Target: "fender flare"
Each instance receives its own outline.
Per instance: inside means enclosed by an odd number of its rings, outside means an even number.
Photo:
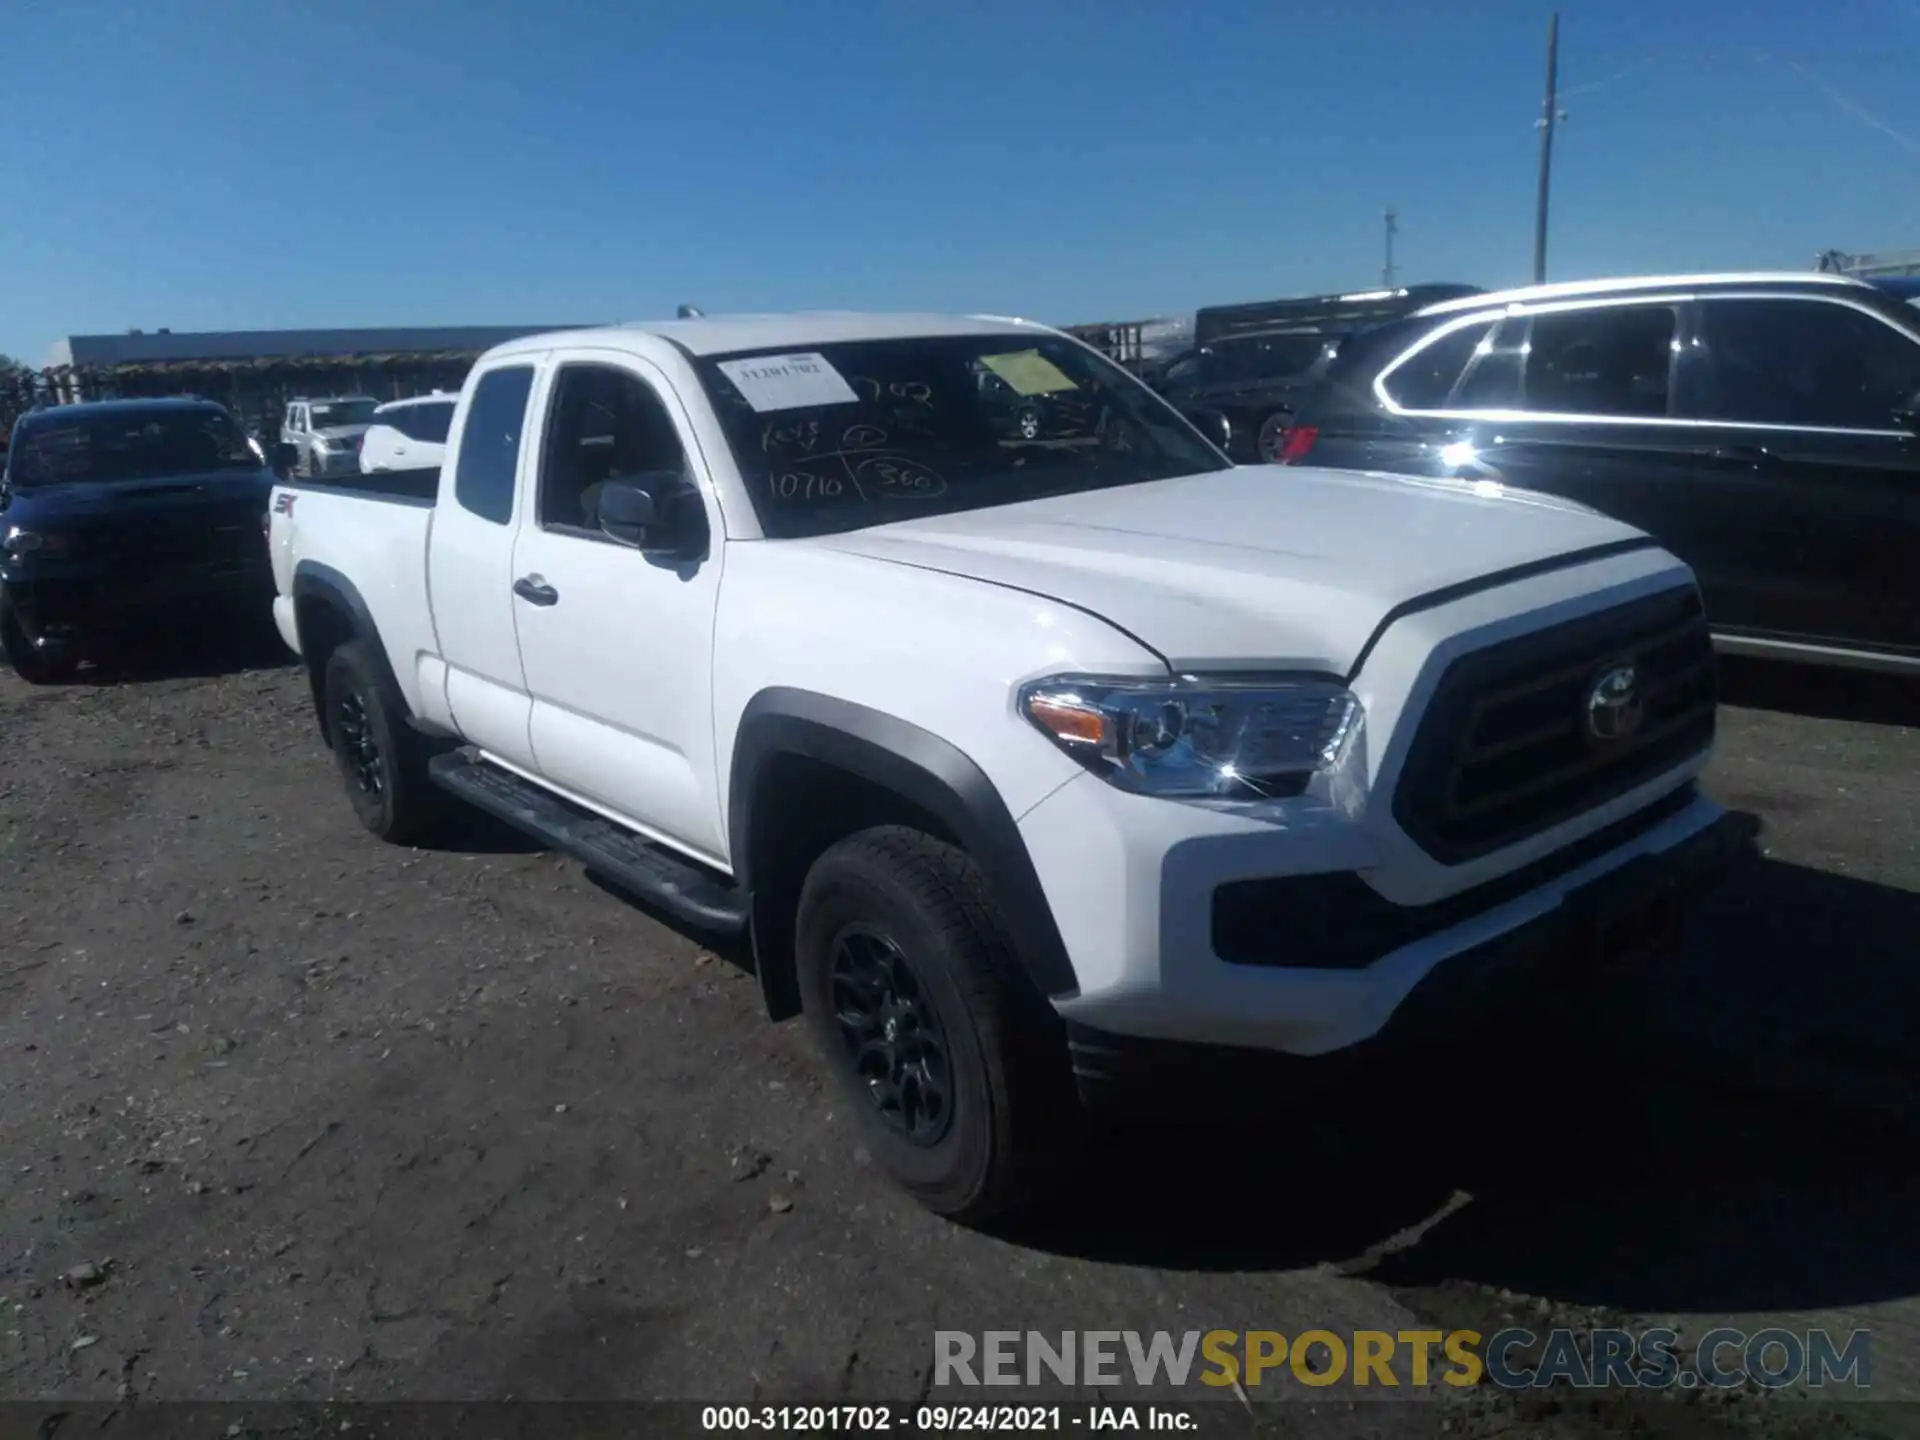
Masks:
[[[762,775],[768,762],[782,755],[798,756],[834,767],[901,797],[941,821],[984,872],[1006,924],[1018,958],[1042,995],[1057,999],[1077,994],[1077,978],[1028,851],[1006,803],[984,771],[957,747],[929,730],[859,704],[797,688],[777,687],[757,692],[746,706],[736,733],[728,794],[729,841],[735,877],[748,897],[756,950],[780,928],[755,885],[756,872],[764,877],[778,835],[769,825],[756,830]],[[760,962],[762,987],[775,1018],[794,1011],[782,1001],[773,967]]]
[[[316,600],[347,614],[353,638],[365,646],[382,682],[396,695],[404,697],[368,605],[354,583],[337,569],[306,558],[296,564],[291,591],[297,624],[302,601]],[[326,657],[316,656],[303,639],[302,650],[312,687],[317,718],[325,729],[324,698],[321,693]]]

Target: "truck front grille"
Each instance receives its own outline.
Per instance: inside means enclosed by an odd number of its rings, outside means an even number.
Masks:
[[[1689,585],[1468,653],[1446,668],[1414,741],[1393,801],[1393,814],[1403,829],[1435,859],[1453,865],[1516,843],[1608,801],[1707,749],[1715,732],[1716,682],[1712,647],[1698,592]],[[1609,676],[1616,682],[1604,697],[1599,693]]]
[[[77,535],[76,556],[118,562],[130,568],[165,568],[180,565],[234,563],[252,560],[261,549],[260,525],[264,500],[194,507],[180,512],[146,516],[120,521],[98,521]]]

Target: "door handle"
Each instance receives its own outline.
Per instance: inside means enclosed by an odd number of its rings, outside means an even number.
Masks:
[[[557,590],[537,575],[522,577],[514,582],[513,591],[517,596],[533,604],[544,607],[557,604],[559,597]]]

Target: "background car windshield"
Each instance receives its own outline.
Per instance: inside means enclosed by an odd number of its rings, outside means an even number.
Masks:
[[[314,430],[350,425],[368,424],[372,422],[376,403],[371,400],[361,401],[347,401],[312,405],[311,410],[311,425]]]
[[[1169,407],[1118,367],[1070,341],[997,334],[884,340],[706,358],[697,363],[767,536],[777,538],[837,532],[910,518],[1231,468],[1229,463]]]
[[[261,459],[228,414],[207,410],[141,410],[135,409],[39,419],[23,424],[16,434],[8,463],[11,483],[22,488],[53,484],[126,482],[176,478],[223,470],[260,468]]]

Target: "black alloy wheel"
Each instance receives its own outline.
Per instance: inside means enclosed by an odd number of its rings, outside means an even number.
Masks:
[[[830,963],[830,985],[838,1034],[865,1093],[887,1127],[919,1147],[932,1147],[945,1137],[952,1123],[954,1084],[947,1042],[937,1013],[906,955],[892,939],[869,926],[848,926],[835,940]]]
[[[377,801],[383,797],[387,788],[385,762],[374,728],[367,713],[365,703],[358,691],[350,691],[339,698],[336,709],[335,724],[341,756],[351,778],[363,794]]]
[[[328,741],[349,799],[362,824],[374,835],[394,843],[413,843],[425,836],[439,819],[441,807],[426,768],[431,752],[421,738],[407,728],[405,703],[386,669],[361,640],[341,645],[327,657],[321,689]]]

